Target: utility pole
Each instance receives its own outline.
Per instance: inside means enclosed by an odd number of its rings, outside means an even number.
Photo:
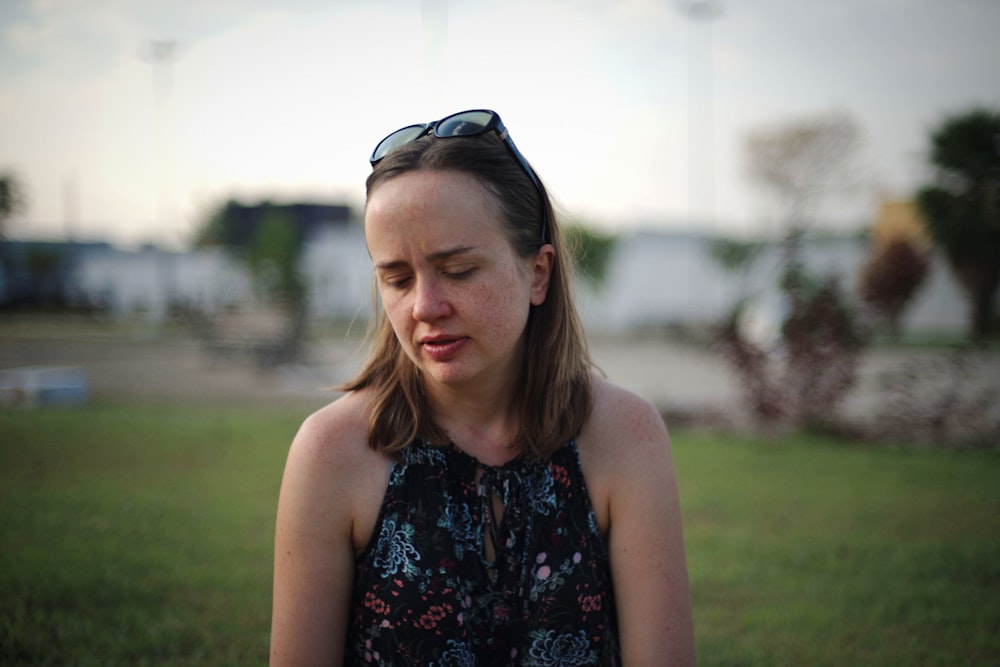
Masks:
[[[443,103],[444,93],[447,89],[446,83],[448,11],[448,0],[422,0],[422,16],[424,48],[424,70],[425,84],[424,88],[429,108],[434,108]]]
[[[688,21],[687,40],[688,64],[688,223],[715,225],[714,189],[714,122],[712,22],[723,15],[722,0],[679,0],[677,5]]]
[[[174,172],[172,107],[173,75],[172,67],[177,55],[176,41],[150,41],[144,59],[152,65],[156,124],[156,217],[157,235],[161,238],[169,236],[176,225],[173,191]],[[163,299],[162,310],[155,315],[165,318],[175,300],[176,281],[174,261],[166,247],[155,250],[160,277]]]
[[[173,179],[174,175],[172,106],[173,80],[173,67],[177,54],[176,41],[150,41],[144,59],[152,65],[156,122],[156,223],[160,228],[157,232],[162,233],[174,224]]]

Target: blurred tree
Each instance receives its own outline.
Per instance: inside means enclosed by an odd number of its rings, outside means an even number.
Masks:
[[[740,329],[740,306],[721,327],[721,350],[741,385],[744,402],[750,413],[763,426],[786,424],[809,429],[837,429],[837,407],[855,383],[859,358],[865,343],[865,338],[836,278],[812,276],[803,271],[796,283],[783,282],[782,287],[792,305],[780,328],[780,354],[772,355],[749,340]]]
[[[263,298],[270,301],[283,312],[286,320],[285,334],[278,339],[258,345],[256,350],[258,362],[267,365],[293,360],[298,356],[305,336],[306,312],[306,292],[304,283],[299,272],[299,261],[302,245],[299,231],[290,213],[280,208],[266,207],[262,217],[246,253],[246,259]]]
[[[708,255],[712,261],[724,271],[736,275],[737,293],[737,305],[732,314],[738,316],[748,308],[752,300],[750,295],[751,285],[748,276],[750,271],[767,246],[765,242],[757,240],[744,240],[720,237],[712,240],[708,247]]]
[[[943,250],[958,280],[968,294],[971,304],[969,335],[974,340],[984,340],[991,334],[994,324],[996,295],[1000,284],[1000,111],[976,109],[946,119],[932,132],[930,160],[936,171],[934,181],[918,191],[917,200],[930,229],[935,244]]]
[[[780,124],[749,134],[746,144],[748,177],[776,202],[783,227],[784,252],[779,284],[786,306],[774,355],[754,344],[740,327],[746,302],[739,302],[721,328],[722,351],[744,389],[744,399],[752,415],[765,425],[787,424],[809,428],[835,428],[836,407],[855,382],[859,355],[865,340],[836,278],[811,276],[799,257],[801,238],[813,221],[821,202],[838,192],[844,192],[855,183],[854,159],[860,143],[860,129],[851,117],[843,113],[828,113]],[[718,262],[739,268],[754,258],[753,248],[722,244],[712,251]]]
[[[265,202],[251,207],[231,200],[212,211],[195,233],[194,242],[196,246],[221,246],[246,266],[252,278],[259,302],[256,306],[272,313],[283,321],[279,336],[261,336],[253,346],[258,362],[267,365],[289,361],[298,355],[305,337],[306,321],[306,287],[298,268],[306,230],[319,226],[324,215],[333,219],[347,207],[304,204],[280,205]],[[211,326],[206,324],[203,330],[214,346],[223,347]]]
[[[257,284],[265,297],[272,297],[292,303],[298,303],[302,300],[305,290],[298,268],[301,245],[301,239],[290,215],[285,211],[272,207],[266,209],[260,223],[249,245],[245,250],[246,259]]]
[[[836,277],[818,278],[810,275],[808,280],[795,286],[794,292],[788,285],[792,306],[789,315],[782,327],[781,333],[786,359],[785,388],[797,423],[808,428],[823,428],[835,426],[836,408],[855,384],[859,358],[866,341],[855,315]]]
[[[0,241],[6,237],[6,228],[10,218],[24,211],[26,204],[26,197],[20,181],[13,173],[0,173]]]
[[[746,142],[747,166],[750,179],[772,197],[777,205],[784,228],[783,283],[790,295],[800,288],[805,278],[799,254],[802,236],[813,222],[817,210],[823,201],[837,193],[844,193],[856,184],[856,157],[861,141],[861,129],[850,115],[840,112],[828,112],[785,122],[751,133]]]
[[[586,226],[578,224],[573,224],[565,227],[563,231],[572,254],[574,263],[579,275],[593,287],[600,287],[606,279],[609,261],[616,242],[616,236],[595,231]]]
[[[862,270],[860,289],[862,300],[873,310],[877,317],[886,321],[891,336],[898,337],[900,330],[900,322],[902,314],[926,278],[929,268],[929,261],[926,253],[911,240],[904,238],[895,238],[874,247],[873,251]]]
[[[710,256],[720,267],[726,271],[735,273],[747,270],[759,255],[764,246],[759,241],[747,241],[725,238],[717,238],[712,241],[708,251]]]
[[[232,229],[236,224],[234,211],[238,205],[236,201],[230,200],[209,212],[204,221],[195,231],[193,237],[193,244],[197,247],[220,246],[235,245]]]
[[[750,133],[746,140],[747,169],[750,180],[771,196],[777,205],[788,234],[797,237],[807,228],[822,201],[838,191],[842,192],[856,184],[855,160],[861,141],[861,130],[852,117],[842,112],[829,112],[782,123]]]

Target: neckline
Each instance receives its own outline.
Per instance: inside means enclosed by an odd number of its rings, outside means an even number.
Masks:
[[[484,463],[474,456],[470,454],[453,442],[449,442],[444,448],[445,451],[453,455],[477,468],[494,471],[508,471],[526,468],[529,464],[529,460],[523,453],[519,453],[514,457],[505,463],[498,465],[492,465]]]

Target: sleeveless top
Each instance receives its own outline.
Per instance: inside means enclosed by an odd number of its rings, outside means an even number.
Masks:
[[[615,608],[607,551],[587,490],[575,441],[562,446],[547,463],[520,457],[500,467],[486,466],[454,446],[434,447],[417,438],[393,465],[372,540],[357,560],[345,660],[346,665],[465,667],[500,666],[616,666],[620,664]]]

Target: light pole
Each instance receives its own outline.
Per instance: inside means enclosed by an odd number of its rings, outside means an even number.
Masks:
[[[712,22],[723,14],[722,0],[681,0],[677,3],[681,12],[689,19],[687,32],[688,62],[688,206],[689,224],[693,223],[714,225],[714,122],[713,93]],[[704,28],[702,41],[695,34],[699,25]],[[697,95],[699,83],[703,97],[699,100]],[[699,46],[704,52],[695,53]]]
[[[443,102],[444,92],[447,88],[446,82],[448,11],[448,0],[422,0],[422,14],[424,49],[424,70],[426,98],[429,107],[433,108]]]
[[[154,100],[156,119],[156,194],[157,198],[156,221],[161,233],[174,222],[173,217],[173,134],[171,109],[173,86],[173,75],[172,66],[176,59],[177,53],[176,41],[153,41],[149,43],[144,59],[152,65],[154,90]]]
[[[176,222],[173,198],[173,138],[172,115],[170,107],[173,87],[172,66],[177,54],[176,42],[171,41],[151,41],[143,58],[153,66],[154,100],[156,120],[156,217],[157,235],[163,235]],[[167,316],[175,300],[175,268],[169,251],[164,248],[157,251],[163,300],[161,317]]]

